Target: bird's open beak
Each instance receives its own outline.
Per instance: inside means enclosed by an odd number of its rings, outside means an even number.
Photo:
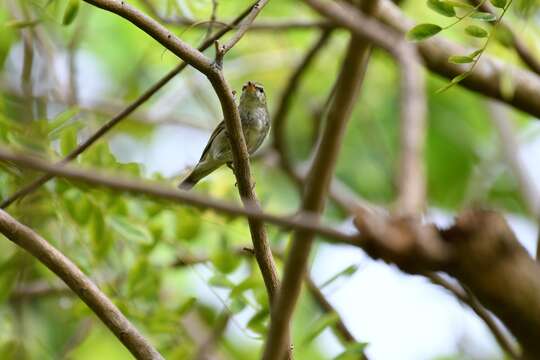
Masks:
[[[246,89],[248,92],[252,93],[256,92],[256,87],[254,82],[248,81]]]

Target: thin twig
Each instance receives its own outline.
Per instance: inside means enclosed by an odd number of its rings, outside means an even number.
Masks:
[[[324,313],[329,314],[338,314],[338,313],[331,303],[330,303],[322,292],[317,286],[309,275],[306,275],[305,282],[308,290],[316,302],[319,307]],[[351,343],[356,343],[357,341],[345,324],[339,315],[337,320],[333,327],[336,333],[341,339],[344,344]],[[363,353],[362,359],[367,360],[367,356]]]
[[[244,18],[238,29],[232,37],[225,44],[221,46],[217,46],[216,57],[215,61],[220,67],[224,56],[230,49],[232,49],[236,44],[244,35],[251,26],[255,19],[263,8],[267,4],[268,0],[258,0],[252,7],[250,14]]]
[[[533,73],[524,69],[509,66],[488,56],[484,55],[470,75],[458,84],[482,95],[499,100],[530,114],[536,118],[540,118],[540,101],[536,101],[540,95],[540,77]],[[467,69],[462,65],[449,63],[448,58],[453,55],[460,54],[467,54],[472,51],[441,37],[436,37],[419,42],[416,46],[427,68],[433,72],[450,79],[463,73]],[[406,17],[396,5],[391,0],[381,0],[377,17],[382,21],[401,33],[406,32],[416,24]],[[510,99],[501,91],[500,80],[506,72],[511,74],[510,78],[515,90],[513,95]]]
[[[540,192],[527,170],[525,165],[519,156],[519,145],[515,135],[514,129],[509,116],[508,109],[503,105],[495,101],[487,101],[488,108],[492,122],[497,132],[502,152],[507,164],[510,168],[518,183],[521,196],[530,214],[536,219],[540,219]]]
[[[251,205],[250,201],[245,201],[243,207],[227,202],[212,199],[195,193],[179,191],[176,189],[138,180],[131,180],[117,174],[109,176],[102,175],[96,170],[82,170],[69,165],[56,165],[45,162],[35,157],[15,153],[0,146],[0,160],[7,161],[32,169],[45,172],[55,176],[78,181],[88,184],[105,187],[115,190],[140,195],[186,204],[202,209],[211,209],[231,216],[242,217],[263,222],[268,222],[287,229],[292,229],[296,228],[313,231],[331,241],[358,246],[356,235],[349,235],[329,227],[314,222],[314,216],[308,213],[302,213],[295,216],[279,216],[263,212],[260,207]]]
[[[164,359],[157,351],[138,331],[107,297],[78,267],[44,239],[32,230],[17,221],[4,211],[0,209],[0,232],[7,238],[31,254],[63,280],[92,310],[137,359]]]
[[[279,163],[282,168],[297,185],[301,186],[300,180],[296,175],[295,171],[288,152],[285,133],[287,120],[293,98],[298,90],[302,78],[314,60],[327,43],[331,34],[331,30],[324,30],[302,59],[292,73],[283,92],[282,92],[272,124],[273,128],[273,146],[279,156]]]
[[[508,23],[503,20],[500,20],[497,25],[508,31],[511,37],[511,42],[516,52],[520,58],[529,68],[531,70],[540,75],[540,62],[536,57],[527,47],[521,39],[510,26]],[[485,1],[480,4],[480,0],[471,0],[472,4],[479,5],[479,10],[497,16],[496,10],[486,1]],[[491,22],[493,25],[496,22]],[[497,32],[497,29],[492,30]]]
[[[499,325],[494,318],[482,305],[474,296],[471,292],[466,291],[454,285],[436,273],[430,273],[428,274],[424,274],[430,281],[448,290],[461,302],[468,305],[488,327],[501,348],[513,359],[521,359],[519,352],[514,343],[503,329]]]
[[[126,118],[142,105],[156,93],[166,84],[187,67],[187,63],[182,62],[173,69],[157,82],[148,89],[138,98],[101,127],[87,139],[70,152],[59,164],[64,164],[73,160],[82,153],[121,121]],[[40,177],[22,188],[4,200],[0,204],[0,208],[4,209],[17,200],[33,192],[48,181],[54,177],[50,173]],[[210,47],[216,40],[220,38],[235,26],[242,21],[242,19],[250,13],[251,6],[242,12],[230,25],[218,31],[215,35],[208,39],[199,46],[199,50],[203,51]]]

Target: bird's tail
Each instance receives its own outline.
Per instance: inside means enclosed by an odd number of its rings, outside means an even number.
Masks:
[[[214,166],[202,166],[202,164],[198,164],[195,168],[178,186],[179,189],[184,190],[189,190],[195,186],[199,181],[208,175],[216,169],[220,165]]]

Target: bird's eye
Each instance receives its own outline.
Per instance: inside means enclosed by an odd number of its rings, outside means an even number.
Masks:
[[[242,88],[242,91],[245,91],[246,90],[246,86],[245,84]]]
[[[265,92],[264,91],[263,88],[259,87],[256,87],[257,91],[261,93]]]

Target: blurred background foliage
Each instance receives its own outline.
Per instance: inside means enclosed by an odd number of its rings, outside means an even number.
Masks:
[[[222,358],[251,359],[259,352],[268,319],[268,305],[259,272],[250,255],[239,249],[250,244],[249,231],[244,220],[232,220],[215,213],[99,189],[64,180],[54,180],[9,208],[10,214],[37,231],[90,275],[169,360],[194,357],[214,330],[225,324],[224,338],[216,346]],[[51,161],[58,160],[178,63],[177,58],[127,21],[76,0],[5,0],[0,7],[0,142],[18,150],[34,152]],[[119,342],[98,322],[83,303],[61,288],[55,276],[4,238],[0,253],[0,359],[45,359],[118,359],[131,357]],[[485,204],[507,212],[524,214],[524,207],[509,169],[503,164],[496,135],[489,120],[485,99],[456,86],[441,94],[434,93],[447,81],[428,75],[429,123],[426,154],[430,206],[454,212],[471,203]],[[75,161],[77,165],[175,184],[196,160],[211,129],[221,120],[220,109],[208,81],[189,68]],[[396,194],[394,183],[398,153],[398,71],[389,55],[376,49],[359,99],[350,122],[337,169],[337,177],[364,198],[384,206],[390,205]],[[318,35],[318,30],[253,30],[226,56],[225,75],[237,91],[247,79],[264,84],[272,113],[293,68]],[[307,71],[293,104],[287,125],[287,142],[295,163],[308,161],[319,124],[315,119],[333,84],[348,36],[344,31],[334,31],[330,43]],[[299,195],[285,175],[264,158],[269,146],[254,163],[257,191],[265,209],[285,214],[297,208]],[[334,321],[319,312],[309,296],[304,296],[295,317],[294,335],[297,359],[329,358],[318,335]],[[184,17],[196,21],[208,20],[212,6],[211,0],[133,0],[132,5],[149,12],[148,2],[166,18]],[[524,40],[538,56],[539,30],[535,3],[520,2],[504,18],[518,29]],[[270,1],[259,19],[264,22],[316,18],[300,1]],[[198,186],[195,191],[233,201],[239,201],[230,170],[223,168]],[[5,198],[39,175],[3,162],[0,173],[0,197]],[[421,1],[412,0],[402,3],[405,12],[417,21],[444,24],[449,20],[433,12]],[[205,23],[191,26],[166,25],[178,36],[196,46],[206,36]],[[229,21],[249,5],[249,1],[219,1],[217,15],[219,21]],[[486,52],[516,66],[522,66],[513,50],[494,40]],[[515,112],[516,125],[533,141],[540,131],[531,118]],[[270,226],[268,235],[276,248],[284,250],[290,236]],[[465,36],[458,26],[443,34],[466,45],[476,46],[476,39]],[[326,214],[331,221],[343,221],[343,214],[331,204]],[[202,257],[209,261],[198,265],[185,265],[179,259]],[[169,139],[179,133],[189,134],[177,141]],[[359,345],[339,359],[350,358]],[[164,148],[164,143],[173,141],[176,146]],[[32,294],[31,289],[45,289]]]

